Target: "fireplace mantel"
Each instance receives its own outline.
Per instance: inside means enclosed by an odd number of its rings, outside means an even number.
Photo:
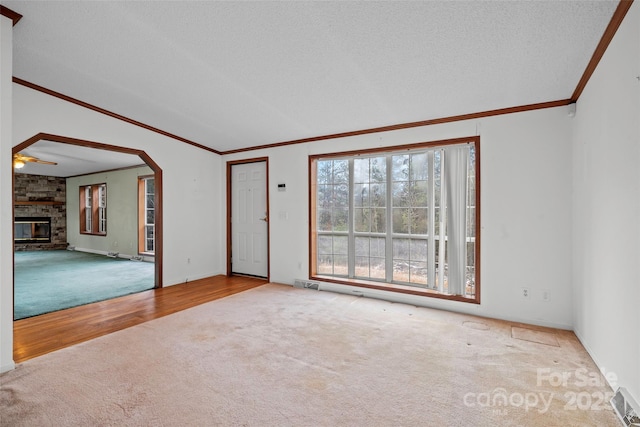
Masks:
[[[39,205],[64,205],[65,203],[66,202],[56,201],[19,201],[15,200],[14,203],[15,206]]]

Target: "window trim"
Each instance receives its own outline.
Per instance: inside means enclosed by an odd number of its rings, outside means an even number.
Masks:
[[[138,255],[155,256],[155,251],[147,251],[145,247],[146,235],[145,231],[146,223],[146,182],[150,179],[154,179],[154,186],[155,184],[155,175],[142,175],[138,177]],[[156,225],[154,220],[154,247],[155,249],[156,238],[155,229]],[[154,192],[154,199],[155,197],[155,190]]]
[[[105,236],[107,235],[107,194],[107,183],[94,183],[96,184],[91,184],[79,186],[79,211],[80,234],[86,235]],[[91,229],[87,231],[87,212],[86,199],[88,188],[91,193]],[[105,206],[101,207],[99,202],[100,198],[100,189],[104,187],[105,197]],[[104,209],[104,231],[100,230],[101,219],[100,215],[101,209]]]
[[[471,303],[480,304],[481,288],[481,212],[480,201],[481,197],[480,136],[467,137],[374,148],[317,154],[309,155],[308,159],[309,183],[308,181],[309,219],[309,279],[339,284],[401,293]],[[405,150],[428,149],[448,145],[464,144],[465,143],[473,143],[475,147],[475,233],[475,294],[474,298],[465,297],[460,295],[449,295],[430,289],[392,283],[321,275],[317,273],[317,252],[318,234],[316,217],[317,209],[316,193],[317,179],[317,171],[313,163],[321,159],[335,157],[355,157],[360,155],[397,152]]]

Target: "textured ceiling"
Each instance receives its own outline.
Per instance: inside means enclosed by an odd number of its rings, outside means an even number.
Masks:
[[[274,2],[154,1],[126,2],[0,1],[3,5],[24,16],[14,28],[14,76],[220,151],[223,151],[331,134],[570,98],[619,2],[615,1],[542,1]]]
[[[50,165],[31,162],[27,162],[24,167],[15,172],[36,175],[67,177],[83,175],[92,173],[145,165],[144,161],[139,156],[119,152],[97,149],[45,140],[41,140],[21,151],[22,154],[57,163],[57,165]]]

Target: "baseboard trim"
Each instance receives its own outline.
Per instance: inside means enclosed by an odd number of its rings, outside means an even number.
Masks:
[[[461,303],[457,301],[440,300],[434,301],[437,299],[375,289],[372,289],[315,280],[319,284],[319,290],[378,299],[396,303],[400,303],[439,310],[444,310],[457,313],[506,321],[511,322],[564,330],[573,331],[572,325],[543,321],[535,319],[520,318],[515,316],[494,316],[490,313],[480,312],[480,305]],[[288,284],[293,286],[293,282]]]
[[[74,251],[89,253],[101,255],[108,256],[111,251],[104,251],[86,248],[75,247]],[[128,259],[130,260],[133,256],[132,255],[119,253],[117,257],[119,258]],[[155,260],[153,257],[143,256],[143,261],[146,262],[154,262]]]

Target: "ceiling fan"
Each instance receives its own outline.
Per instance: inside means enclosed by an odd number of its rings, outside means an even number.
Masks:
[[[20,153],[13,154],[13,166],[15,169],[19,169],[25,166],[26,163],[29,162],[44,164],[53,165],[57,165],[57,163],[49,161],[42,160],[36,157],[31,156],[27,156]]]

